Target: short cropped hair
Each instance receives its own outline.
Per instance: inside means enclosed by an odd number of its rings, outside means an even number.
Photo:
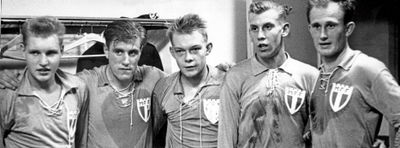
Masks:
[[[307,20],[310,24],[310,12],[312,8],[325,8],[327,7],[329,2],[331,2],[338,3],[339,5],[342,9],[344,13],[344,23],[346,24],[351,21],[353,21],[353,19],[356,7],[356,1],[354,0],[310,0],[308,1],[307,10]]]
[[[189,34],[190,34],[195,31],[199,31],[199,33],[203,35],[205,43],[206,42],[208,41],[208,37],[206,29],[205,21],[202,19],[196,14],[187,14],[185,15],[175,20],[175,21],[169,28],[167,32],[167,34],[172,44],[173,35],[174,33]]]
[[[135,39],[140,39],[141,43],[140,48],[141,50],[146,41],[146,37],[145,35],[146,31],[141,25],[130,20],[117,20],[108,25],[107,26],[104,32],[104,35],[107,47],[110,48],[110,46],[113,41],[117,41],[128,42]]]
[[[25,22],[22,27],[22,32],[23,44],[26,45],[27,43],[28,38],[32,36],[37,37],[46,38],[50,36],[55,34],[58,37],[60,46],[61,47],[63,40],[63,36],[65,33],[65,27],[56,17],[50,16],[40,16],[42,17],[38,17],[30,19]]]
[[[292,10],[292,7],[285,5],[279,3],[272,0],[267,0],[269,1],[264,1],[254,2],[250,4],[249,14],[251,13],[256,14],[260,14],[268,10],[273,9],[277,10],[279,14],[279,18],[285,21],[287,21],[287,18]]]

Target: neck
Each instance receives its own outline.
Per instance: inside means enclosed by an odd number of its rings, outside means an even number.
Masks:
[[[181,79],[182,85],[191,87],[195,87],[199,86],[203,83],[204,83],[207,77],[209,69],[208,71],[208,69],[206,65],[201,72],[197,75],[193,77],[187,77],[183,75],[181,75]]]
[[[111,84],[113,86],[117,88],[115,89],[121,90],[119,89],[123,89],[129,86],[133,81],[134,80],[128,81],[122,81],[115,77],[111,69],[112,68],[108,68],[107,72],[106,70],[107,76],[106,74],[107,78]]]
[[[32,75],[28,75],[28,79],[33,90],[43,91],[48,93],[53,92],[59,88],[59,84],[56,81],[54,75],[50,80],[41,82],[37,81],[39,80],[34,79]]]
[[[270,69],[278,68],[279,67],[285,62],[287,58],[283,49],[283,46],[282,49],[279,50],[279,53],[273,57],[267,58],[261,58],[257,56],[256,57],[259,62],[266,67]]]
[[[347,44],[342,51],[336,55],[330,57],[322,56],[321,57],[322,64],[324,65],[324,71],[327,72],[332,72],[340,63],[347,54],[347,53],[351,51],[351,50]]]

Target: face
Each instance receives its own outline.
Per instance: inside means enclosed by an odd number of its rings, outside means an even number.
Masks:
[[[349,31],[346,27],[343,21],[344,14],[342,10],[338,4],[333,2],[329,2],[328,6],[325,8],[319,7],[315,7],[311,9],[310,14],[310,19],[309,30],[311,35],[313,39],[314,45],[319,54],[324,57],[337,57],[345,48],[347,44],[347,39],[348,35],[352,32],[345,32]],[[346,25],[352,27],[352,22]]]
[[[109,49],[106,49],[105,52],[109,61],[109,65],[115,79],[121,82],[131,81],[136,70],[141,52],[140,45],[141,41],[137,39],[132,40],[128,42],[118,41],[113,41],[110,45]]]
[[[195,31],[190,34],[186,34],[174,33],[172,39],[172,46],[170,50],[171,53],[175,59],[179,68],[181,72],[185,77],[192,78],[201,75],[206,66],[206,57],[211,51],[211,44],[207,44],[202,34],[197,31]]]
[[[257,56],[262,59],[269,59],[275,57],[279,53],[282,48],[282,38],[288,34],[289,30],[289,24],[280,19],[278,11],[274,9],[270,9],[260,14],[249,13],[249,16],[250,30],[249,30],[252,43],[253,43],[253,48]]]
[[[30,74],[35,81],[39,83],[47,83],[51,81],[54,81],[55,73],[59,66],[61,55],[62,55],[60,46],[58,36],[54,34],[46,38],[32,36],[28,37],[27,42],[25,45],[24,52],[27,64],[27,68]]]

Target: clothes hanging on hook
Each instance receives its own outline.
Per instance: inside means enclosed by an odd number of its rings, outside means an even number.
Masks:
[[[97,34],[93,33],[84,33],[82,38],[81,36],[81,38],[70,43],[64,46],[64,55],[81,55],[97,42],[105,43],[105,40],[102,35]],[[77,50],[72,50],[75,49]]]
[[[0,53],[0,58],[6,58],[19,60],[23,60],[25,58],[20,55],[22,55],[21,52],[22,52],[21,47],[23,46],[19,46],[22,44],[22,35],[20,34],[18,35],[17,35],[5,44],[6,45],[1,46]],[[6,54],[6,51],[10,51],[8,52]]]

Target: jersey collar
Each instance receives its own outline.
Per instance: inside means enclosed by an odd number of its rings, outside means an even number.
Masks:
[[[347,71],[350,69],[354,62],[357,56],[361,54],[361,51],[356,50],[352,50],[350,49],[344,56],[343,54],[343,58],[338,59],[339,64],[336,66],[339,68],[341,68]],[[323,63],[318,67],[320,71],[321,70],[322,70],[325,65]]]
[[[256,58],[256,56],[253,56],[251,59],[251,63],[252,73],[254,76],[258,75],[264,72],[269,70],[270,69],[266,67],[259,62]],[[281,66],[280,65],[278,69],[283,71],[291,75],[292,75],[292,73],[296,71],[296,67],[290,66],[294,61],[286,51],[285,54],[287,58],[284,63]]]
[[[63,90],[66,90],[63,92],[67,92],[71,90],[71,89],[75,89],[78,87],[77,84],[70,79],[68,79],[66,74],[62,71],[59,69],[58,68],[55,74],[55,79],[56,79],[60,80],[62,87]],[[21,81],[21,85],[20,86],[16,91],[19,95],[34,95],[33,90],[28,78],[28,71],[26,67],[23,73],[23,77]]]
[[[225,72],[222,71],[214,67],[213,68],[209,68],[209,67],[207,64],[206,67],[209,71],[208,70],[208,75],[207,75],[205,84],[201,87],[204,87],[212,85],[221,85],[224,78]],[[179,95],[183,95],[184,93],[182,84],[180,82],[181,74],[182,73],[178,72],[173,75],[174,79],[174,82],[171,84],[175,84],[174,89],[174,94]]]

